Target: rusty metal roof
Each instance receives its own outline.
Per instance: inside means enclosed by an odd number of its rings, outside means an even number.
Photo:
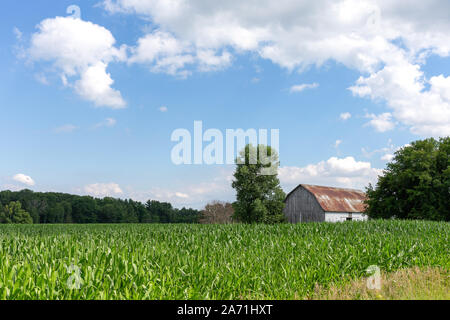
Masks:
[[[364,200],[366,199],[365,193],[359,190],[339,188],[320,186],[302,184],[300,185],[313,194],[325,212],[364,212],[365,208]]]

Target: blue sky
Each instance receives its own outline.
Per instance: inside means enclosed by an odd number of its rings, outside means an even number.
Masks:
[[[314,4],[298,1],[203,2],[134,0],[100,1],[17,1],[2,3],[0,26],[0,91],[2,150],[0,161],[0,189],[48,191],[168,201],[175,205],[200,207],[210,200],[233,200],[234,194],[230,186],[233,165],[173,165],[170,156],[175,143],[169,140],[174,129],[185,128],[192,131],[194,120],[201,120],[205,129],[280,129],[280,178],[286,193],[298,183],[310,183],[359,188],[373,182],[397,149],[412,141],[427,137],[448,136],[450,131],[450,40],[446,1],[417,2],[409,12],[387,1],[318,1]],[[65,11],[71,4],[81,8],[81,18],[72,17]]]

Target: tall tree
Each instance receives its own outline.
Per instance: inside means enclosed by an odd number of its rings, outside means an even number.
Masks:
[[[375,187],[370,185],[367,189],[367,214],[372,218],[390,218],[432,220],[450,220],[450,137],[438,140],[432,138],[414,142],[410,145],[397,151],[392,162],[388,163],[387,168],[379,179]]]
[[[11,220],[9,219],[9,215],[6,214],[6,211],[2,204],[0,202],[0,224],[6,224],[11,223]]]
[[[256,147],[249,144],[240,152],[239,156],[236,160],[237,167],[234,176],[235,180],[233,181],[232,186],[237,192],[237,201],[232,205],[235,211],[234,218],[245,223],[279,223],[285,220],[283,213],[285,194],[280,186],[280,182],[277,176],[277,170],[279,166],[278,155],[270,146],[260,145]]]
[[[0,217],[0,219],[4,221],[3,223],[24,224],[33,224],[33,220],[29,213],[22,209],[22,204],[18,201],[14,202],[10,202],[10,204],[5,206],[4,211],[3,209],[4,214]]]

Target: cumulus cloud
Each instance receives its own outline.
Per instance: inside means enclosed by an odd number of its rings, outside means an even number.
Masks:
[[[383,161],[389,162],[390,161],[395,157],[393,154],[387,154],[383,155],[380,159]]]
[[[47,78],[44,74],[40,73],[35,75],[35,79],[40,83],[44,85],[49,85],[50,83]]]
[[[383,147],[377,149],[371,150],[367,148],[362,148],[361,150],[363,155],[367,158],[371,158],[375,155],[377,155],[381,154],[380,159],[380,160],[385,161],[390,161],[393,159],[394,155],[395,152],[405,147],[410,146],[410,144],[406,144],[401,146],[396,146],[392,141],[392,139],[388,139],[387,145]]]
[[[124,108],[126,104],[122,97],[120,92],[112,88],[111,86],[114,82],[106,71],[107,65],[102,62],[98,62],[98,63],[87,68],[81,73],[81,77],[75,84],[75,90],[80,96],[86,100],[91,101],[97,106],[107,106],[113,109],[119,109]]]
[[[395,125],[395,124],[392,120],[392,114],[388,113],[384,113],[379,115],[371,114],[367,115],[366,117],[371,119],[366,125],[372,126],[376,131],[381,132],[385,132],[394,129]]]
[[[412,132],[421,135],[448,135],[450,130],[449,79],[439,74],[426,79],[421,68],[430,55],[450,56],[450,21],[448,17],[450,3],[445,0],[422,1],[410,0],[406,11],[404,2],[383,0],[319,0],[315,1],[283,0],[274,2],[270,0],[224,1],[211,4],[207,1],[159,0],[104,0],[103,5],[107,11],[136,14],[152,21],[160,29],[142,37],[135,50],[133,61],[150,62],[152,70],[186,76],[191,72],[186,67],[201,60],[212,66],[228,66],[234,55],[250,51],[289,70],[302,71],[311,66],[321,66],[331,60],[360,72],[362,76],[351,89],[355,96],[386,101],[393,119],[410,127]]]
[[[292,93],[297,92],[301,92],[308,89],[313,89],[318,87],[320,85],[316,83],[311,83],[313,84],[305,84],[295,85],[290,88],[290,92]]]
[[[84,192],[85,192],[90,195],[97,197],[110,197],[119,195],[123,193],[122,189],[120,187],[117,183],[93,183],[95,184],[86,185],[84,188]]]
[[[347,112],[343,113],[340,114],[340,119],[344,121],[345,121],[351,118],[351,113]]]
[[[136,47],[132,49],[132,56],[128,59],[129,63],[143,63],[151,66],[152,71],[157,72],[165,72],[174,75],[179,74],[179,70],[184,68],[185,65],[194,61],[193,56],[189,54],[190,50],[189,45],[178,40],[169,33],[157,30],[139,39]]]
[[[31,177],[20,173],[13,176],[13,180],[28,186],[34,186],[35,184],[35,182]]]
[[[410,144],[406,144],[404,145],[399,147],[395,147],[392,145],[388,148],[380,149],[385,152],[386,152],[385,154],[381,156],[380,160],[384,161],[389,162],[393,160],[395,156],[395,152],[396,152],[403,148],[410,146]]]
[[[106,119],[100,122],[95,125],[95,128],[108,127],[113,127],[117,124],[117,120],[113,118],[106,118]]]
[[[49,62],[60,76],[65,86],[73,86],[78,94],[84,99],[91,101],[97,106],[116,108],[123,108],[126,104],[119,92],[111,87],[114,82],[106,71],[108,64],[113,61],[126,61],[126,46],[119,48],[115,46],[115,40],[109,30],[96,24],[71,17],[58,17],[50,19],[45,19],[37,26],[38,30],[32,36],[30,46],[27,51],[28,57],[31,61],[40,61]],[[70,81],[72,77],[79,78],[74,84]]]
[[[279,178],[285,190],[289,190],[301,183],[341,187],[356,188],[362,189],[370,183],[376,183],[378,176],[382,173],[382,169],[373,168],[369,162],[358,161],[353,157],[340,158],[332,157],[329,159],[315,164],[311,164],[304,167],[283,167],[279,169]]]
[[[226,51],[222,52],[219,56],[215,50],[207,49],[209,50],[199,50],[197,53],[197,58],[199,65],[199,71],[210,71],[223,69],[227,67],[231,64],[232,57],[230,53]]]
[[[132,54],[128,61],[130,63],[139,63],[148,65],[153,72],[161,72],[176,76],[185,77],[191,74],[191,71],[187,69],[187,66],[197,66],[197,70],[205,72],[223,69],[231,64],[231,54],[226,51],[219,52],[213,49],[196,48],[195,46],[187,41],[182,41],[176,38],[170,32],[156,30],[139,39],[137,45],[132,49]]]
[[[392,116],[405,124],[410,126],[412,132],[420,135],[429,136],[450,135],[450,77],[439,76],[426,79],[419,66],[405,61],[400,62],[386,66],[381,70],[367,77],[361,77],[357,80],[356,85],[350,88],[354,95],[362,97],[369,97],[373,99],[381,99],[386,101],[388,106],[393,110],[393,113],[384,113],[379,116],[370,115],[374,119],[369,123],[381,132],[391,130],[394,126],[391,120]],[[426,85],[430,86],[428,90],[425,89]]]
[[[165,106],[161,106],[159,109],[159,111],[164,113],[167,112],[168,112],[168,108]]]

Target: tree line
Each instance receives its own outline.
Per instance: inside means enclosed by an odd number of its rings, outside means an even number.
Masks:
[[[6,191],[0,191],[0,223],[21,223],[50,224],[73,223],[77,224],[86,223],[198,223],[201,215],[199,210],[188,208],[176,209],[169,203],[150,200],[144,204],[140,202],[129,199],[124,200],[106,197],[102,199],[92,197],[50,192],[44,193],[23,190],[18,192]]]
[[[58,193],[38,193],[28,190],[16,192],[6,191],[0,192],[0,223],[231,223],[235,222],[252,223],[280,223],[286,221],[283,213],[285,194],[280,186],[280,182],[276,174],[268,175],[263,173],[263,169],[279,166],[278,154],[271,147],[262,145],[254,146],[249,144],[240,153],[236,161],[236,169],[232,186],[236,191],[236,200],[233,204],[216,201],[209,204],[201,211],[186,208],[180,209],[173,208],[171,204],[155,201],[149,201],[144,204],[136,201],[107,198],[99,199],[87,196],[80,196]],[[366,191],[366,214],[373,219],[408,219],[450,221],[450,136],[436,140],[432,138],[413,142],[409,145],[400,149],[379,178],[375,186],[369,185]],[[266,158],[260,158],[264,153]]]

